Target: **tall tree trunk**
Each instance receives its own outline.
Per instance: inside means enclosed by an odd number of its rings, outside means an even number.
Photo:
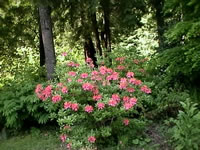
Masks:
[[[96,45],[100,56],[102,56],[102,50],[100,41],[98,28],[97,23],[96,16],[96,12],[92,14],[91,15],[92,24],[93,28],[93,31],[95,35]]]
[[[39,42],[40,46],[39,44],[40,59],[40,66],[44,66],[45,64],[45,55],[44,46],[42,38],[41,26],[39,22]]]
[[[105,45],[104,43],[106,50],[105,57],[107,57],[111,51],[111,38],[110,23],[110,0],[101,0],[101,3],[104,15],[104,32],[101,33],[105,35],[101,35],[101,37],[103,38]],[[111,64],[112,62],[112,60],[108,60],[110,61]]]
[[[96,53],[93,42],[92,41],[91,37],[87,37],[86,39],[85,37],[84,48],[85,59],[90,58],[91,58],[95,67],[99,66],[97,64],[97,59],[95,55],[96,55]]]
[[[164,4],[164,0],[151,0],[151,3],[153,7],[155,10],[155,17],[157,25],[157,29],[158,37],[159,46],[158,51],[160,51],[164,46],[164,35],[163,37],[164,31],[164,17],[163,10]]]
[[[40,24],[41,26],[42,39],[45,53],[45,61],[47,73],[47,79],[49,80],[53,79],[54,75],[54,71],[56,62],[54,46],[53,39],[52,27],[51,18],[51,10],[49,6],[45,6],[41,4],[39,7]]]

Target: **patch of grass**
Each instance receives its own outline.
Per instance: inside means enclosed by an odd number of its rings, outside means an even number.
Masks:
[[[39,129],[33,128],[29,134],[20,135],[13,137],[12,137],[6,140],[1,140],[0,143],[0,150],[62,150],[66,149],[65,147],[61,147],[61,143],[55,131],[45,131],[41,132]]]

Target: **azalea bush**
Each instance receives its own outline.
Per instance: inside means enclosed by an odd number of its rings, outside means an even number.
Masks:
[[[133,140],[137,138],[137,136],[141,136],[145,128],[145,121],[142,119],[145,111],[145,105],[151,101],[152,101],[151,94],[151,88],[150,90],[151,83],[147,83],[140,80],[139,77],[145,76],[145,72],[142,67],[146,59],[133,59],[126,57],[115,57],[110,68],[102,61],[100,61],[97,68],[95,68],[91,59],[87,58],[87,65],[80,65],[68,59],[65,54],[65,62],[58,65],[57,72],[57,77],[59,78],[59,82],[52,82],[47,85],[38,84],[35,90],[35,92],[38,98],[45,103],[45,108],[50,114],[52,119],[56,119],[60,127],[61,132],[60,139],[65,144],[68,149],[79,149],[85,147],[97,148],[100,149],[101,147],[118,145],[120,147],[127,146],[133,144]]]

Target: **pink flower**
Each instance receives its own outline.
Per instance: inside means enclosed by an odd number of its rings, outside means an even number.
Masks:
[[[67,135],[65,134],[61,134],[60,137],[61,141],[64,142],[66,141]]]
[[[135,91],[135,89],[130,87],[128,89],[127,87],[127,91],[131,93]]]
[[[64,86],[61,91],[63,92],[61,93],[67,93],[68,91],[67,87]]]
[[[78,79],[77,81],[78,83],[82,83],[84,81],[82,79]]]
[[[67,109],[71,108],[72,107],[72,103],[70,102],[65,102],[64,104],[64,108]]]
[[[118,65],[117,68],[119,70],[124,70],[126,68],[124,66]]]
[[[113,94],[112,97],[112,99],[117,101],[119,103],[120,102],[120,98],[118,94]]]
[[[97,71],[92,71],[91,75],[92,73],[92,76],[95,76],[99,74],[99,72]]]
[[[113,70],[111,68],[107,68],[106,72],[109,74],[112,74],[113,72]]]
[[[126,75],[127,78],[130,78],[134,76],[134,73],[132,72],[128,72]]]
[[[100,95],[94,95],[93,98],[93,100],[97,101],[101,99],[103,97]]]
[[[50,97],[52,93],[52,87],[53,86],[49,85],[43,90],[42,94],[43,93],[46,98]]]
[[[56,95],[52,97],[53,104],[54,103],[61,101],[62,97],[60,95]]]
[[[70,78],[68,78],[67,81],[70,82],[73,80]]]
[[[63,83],[58,83],[57,85],[58,87],[62,87],[63,85]]]
[[[133,104],[127,102],[123,104],[125,105],[124,106],[125,110],[128,110],[132,108],[133,106]]]
[[[83,79],[88,77],[88,74],[86,73],[82,73],[81,75],[81,79],[82,77]]]
[[[129,101],[129,103],[133,105],[133,106],[137,103],[137,99],[134,97],[135,98],[130,98]]]
[[[124,82],[120,83],[119,88],[122,89],[126,89],[128,84],[126,82],[122,83]]]
[[[78,111],[79,107],[80,106],[76,103],[72,103],[71,105],[71,109],[74,111]]]
[[[129,120],[128,119],[124,119],[123,122],[124,125],[127,126],[129,125]]]
[[[128,100],[131,99],[127,96],[124,96],[123,99],[124,104],[125,103],[130,101]]]
[[[91,63],[92,61],[92,59],[88,57],[86,60],[87,63]]]
[[[108,101],[108,105],[114,107],[119,103],[115,100],[111,99]]]
[[[100,102],[96,104],[98,105],[97,106],[99,110],[104,109],[105,105],[104,103]]]
[[[127,81],[127,79],[125,78],[121,78],[120,81],[120,83],[126,83]]]
[[[107,68],[104,66],[102,66],[99,68],[99,72],[103,75],[105,75],[107,71]]]
[[[82,86],[82,88],[86,91],[92,91],[92,90],[94,87],[92,84],[88,83],[84,83]]]
[[[112,80],[118,80],[119,76],[119,73],[115,72],[113,72],[112,75]]]
[[[94,95],[98,95],[99,93],[99,91],[97,87],[94,87],[92,90],[92,91]]]
[[[69,74],[68,75],[73,77],[76,76],[76,72],[71,71],[67,73]]]
[[[93,107],[89,105],[85,106],[85,109],[84,110],[89,113],[93,112]]]
[[[67,149],[71,150],[69,149],[71,149],[71,145],[73,144],[69,143],[66,145]]]
[[[73,62],[69,62],[67,65],[67,66],[72,67],[78,67],[80,65]]]
[[[141,87],[141,91],[143,91],[143,92],[148,94],[151,93],[151,89],[149,88],[145,85]]]
[[[133,84],[134,85],[141,85],[142,84],[141,80],[138,80],[134,78],[130,78],[129,83]]]
[[[40,93],[43,89],[41,84],[38,84],[36,87],[35,92],[36,94]]]
[[[94,136],[90,136],[89,135],[88,140],[90,143],[95,143],[96,139]]]
[[[67,54],[68,53],[64,52],[60,55],[65,56],[67,56]]]
[[[124,60],[125,58],[125,57],[119,57],[114,60],[119,61],[120,61],[121,64]]]

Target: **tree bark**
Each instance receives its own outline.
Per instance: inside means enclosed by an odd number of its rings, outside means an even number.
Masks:
[[[39,22],[39,42],[40,46],[39,44],[40,59],[40,66],[44,66],[45,64],[45,55],[44,46],[42,38],[41,26]]]
[[[101,37],[103,38],[106,51],[105,53],[105,57],[106,57],[110,54],[108,53],[111,53],[111,38],[110,23],[110,0],[101,0],[101,3],[104,15],[104,31],[102,33]],[[112,60],[110,59],[109,58],[110,65],[112,64]]]
[[[95,67],[99,66],[97,64],[97,59],[95,55],[96,55],[96,53],[93,42],[92,41],[91,37],[89,37],[85,39],[84,45],[84,49],[85,59],[90,58],[91,58]]]
[[[97,23],[96,16],[96,12],[92,14],[91,15],[92,24],[93,28],[93,31],[95,35],[96,45],[100,56],[102,56],[102,52],[101,43],[100,41],[98,28]]]
[[[44,48],[45,56],[45,61],[47,73],[47,79],[50,80],[54,78],[54,71],[56,62],[54,46],[53,37],[52,29],[51,16],[51,10],[49,6],[45,6],[41,4],[39,7],[40,24],[41,26],[42,39]]]
[[[164,4],[164,0],[151,0],[151,3],[152,5],[155,10],[155,17],[157,25],[157,29],[158,37],[159,46],[158,51],[160,51],[164,46],[164,35],[163,37],[164,31],[164,19],[163,10]]]

